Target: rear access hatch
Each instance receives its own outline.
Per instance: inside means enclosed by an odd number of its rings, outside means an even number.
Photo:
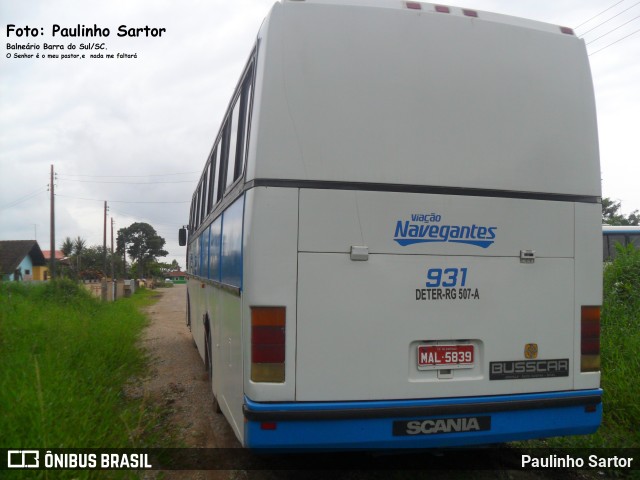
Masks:
[[[296,378],[297,401],[402,399],[470,396],[565,390],[573,388],[573,350],[567,352],[567,345],[574,345],[574,265],[573,254],[574,208],[572,203],[508,198],[441,196],[415,193],[301,189],[300,193]]]

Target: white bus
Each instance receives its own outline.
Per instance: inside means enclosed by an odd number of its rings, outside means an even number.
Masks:
[[[252,448],[350,449],[446,447],[595,432],[602,418],[599,361],[599,324],[601,297],[601,192],[594,96],[584,43],[567,28],[485,12],[410,1],[286,0],[276,3],[262,24],[194,194],[188,229],[188,320],[196,345],[210,373],[212,392],[242,445]]]
[[[640,248],[640,226],[620,226],[602,225],[603,241],[603,261],[609,261],[614,259],[616,255],[616,244],[619,244],[624,247],[630,244],[634,245],[636,248]]]

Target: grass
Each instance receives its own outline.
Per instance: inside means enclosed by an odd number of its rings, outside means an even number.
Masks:
[[[124,448],[143,447],[154,441],[142,432],[153,430],[154,413],[146,408],[143,399],[130,399],[124,393],[124,386],[130,377],[145,375],[146,357],[135,343],[147,321],[138,307],[151,303],[151,292],[142,291],[131,298],[111,303],[103,303],[94,299],[79,286],[69,281],[56,281],[34,286],[13,283],[0,285],[0,404],[4,413],[0,416],[0,448]]]
[[[597,433],[590,435],[549,439],[541,442],[526,442],[527,447],[594,448],[640,448],[640,335],[640,249],[634,249],[632,244],[625,248],[619,246],[616,258],[612,263],[605,266],[603,275],[604,279],[603,304],[601,319],[601,382],[603,390],[603,422]]]

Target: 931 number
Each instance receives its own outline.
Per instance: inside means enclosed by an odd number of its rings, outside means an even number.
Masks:
[[[436,288],[441,287],[450,288],[459,286],[463,288],[466,284],[467,268],[464,268],[448,268],[444,269],[438,268],[432,268],[427,271],[427,279],[426,286],[430,288]]]

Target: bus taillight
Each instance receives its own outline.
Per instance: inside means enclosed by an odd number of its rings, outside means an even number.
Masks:
[[[285,345],[286,307],[251,307],[251,380],[255,382],[283,383],[285,379]]]
[[[600,306],[582,306],[581,311],[581,372],[600,371]]]

